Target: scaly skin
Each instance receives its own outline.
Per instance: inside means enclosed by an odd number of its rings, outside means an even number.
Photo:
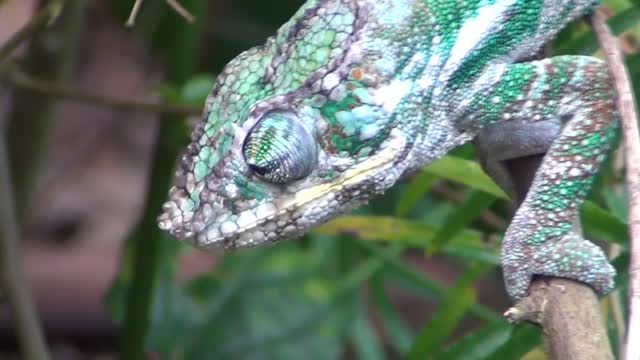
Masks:
[[[508,191],[509,181],[501,170],[499,161],[549,150],[528,195],[515,216],[503,242],[502,262],[507,289],[514,301],[524,297],[533,274],[567,277],[586,282],[603,294],[612,289],[614,271],[601,250],[575,233],[570,227],[616,131],[615,95],[603,64],[591,57],[566,56],[524,63],[569,22],[587,13],[597,2],[582,0],[460,0],[309,0],[264,46],[250,49],[231,61],[219,76],[205,107],[203,121],[193,130],[192,141],[184,155],[158,225],[179,239],[188,240],[200,248],[236,248],[274,242],[298,235],[362,203],[393,185],[403,174],[428,164],[454,147],[471,140],[484,141],[485,167]]]

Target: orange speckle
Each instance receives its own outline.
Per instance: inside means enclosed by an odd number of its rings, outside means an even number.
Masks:
[[[351,76],[356,80],[361,80],[362,76],[362,69],[360,68],[355,68],[351,70]]]

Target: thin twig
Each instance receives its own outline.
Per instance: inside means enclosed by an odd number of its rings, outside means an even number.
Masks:
[[[188,22],[192,24],[195,20],[195,17],[176,0],[166,0],[166,2],[171,8]],[[135,21],[136,19],[143,0],[136,0],[125,25],[131,27],[135,25]]]
[[[627,71],[624,64],[624,60],[616,40],[606,24],[604,15],[597,11],[591,17],[591,24],[601,47],[604,51],[604,56],[610,70],[618,96],[617,100],[621,118],[623,145],[626,169],[626,182],[629,195],[628,204],[628,217],[630,245],[629,284],[629,324],[627,330],[626,346],[625,351],[626,359],[640,359],[640,299],[640,139],[634,98]]]
[[[177,2],[177,0],[166,0],[167,4],[171,7],[188,22],[191,23],[195,21],[195,19],[193,15],[188,12],[182,5]]]
[[[155,103],[138,100],[108,97],[102,95],[89,93],[83,90],[66,85],[53,83],[32,78],[28,75],[16,69],[12,69],[7,76],[7,82],[16,87],[55,98],[59,98],[67,100],[105,106],[127,110],[152,113],[168,114],[172,114],[180,116],[199,116],[203,109],[187,106]]]
[[[128,18],[127,22],[125,24],[127,27],[131,27],[135,25],[135,21],[143,0],[136,0]]]
[[[52,1],[44,7],[25,25],[12,36],[0,49],[0,65],[2,65],[18,47],[18,46],[38,32],[44,27],[52,25],[58,17],[64,6],[64,0],[60,0],[56,1]]]
[[[0,136],[0,272],[6,296],[17,331],[18,340],[20,344],[22,356],[27,359],[48,359],[49,357],[47,349],[31,295],[30,286],[24,271],[20,246],[13,194],[6,148],[6,134],[1,131]]]

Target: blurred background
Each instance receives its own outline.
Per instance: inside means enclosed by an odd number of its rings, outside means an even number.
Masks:
[[[509,304],[498,265],[498,248],[513,209],[503,193],[479,169],[472,146],[462,146],[444,159],[412,175],[365,207],[319,228],[299,240],[225,254],[221,252],[203,253],[181,244],[158,230],[154,221],[164,201],[179,151],[188,143],[189,130],[198,119],[217,72],[240,51],[262,43],[303,4],[301,0],[184,0],[180,2],[196,19],[191,24],[163,1],[144,1],[133,28],[124,26],[133,5],[133,0],[0,0],[0,46],[54,2],[65,6],[53,25],[34,31],[8,59],[0,58],[0,127],[6,140],[13,191],[0,197],[15,200],[15,221],[28,283],[30,287],[53,359],[97,359],[134,358],[143,347],[147,359],[367,359],[424,358],[424,353],[438,359],[542,359],[539,329],[525,324],[514,329],[501,318]],[[614,151],[582,214],[585,234],[608,249],[620,274],[618,294],[602,301],[608,330],[615,352],[624,331],[627,251],[625,197],[620,156]],[[620,35],[634,84],[640,84],[640,57],[636,54],[639,1],[603,1],[613,30]],[[597,54],[597,45],[586,24],[578,23],[565,30],[549,49],[552,54]],[[21,358],[13,319],[6,303],[0,307],[0,358]]]

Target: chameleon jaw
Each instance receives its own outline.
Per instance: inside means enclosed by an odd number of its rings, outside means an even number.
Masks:
[[[401,174],[401,170],[394,161],[406,144],[403,134],[396,130],[392,130],[391,134],[378,153],[347,170],[333,182],[321,184],[300,190],[277,202],[263,203],[252,209],[248,209],[238,213],[236,221],[213,221],[200,232],[182,233],[179,238],[203,249],[248,247],[270,242],[274,242],[295,237],[312,227],[327,221],[338,214],[337,209],[342,213],[364,203],[370,194],[379,193],[390,187]],[[162,216],[158,219],[160,227],[173,233],[175,229]]]

